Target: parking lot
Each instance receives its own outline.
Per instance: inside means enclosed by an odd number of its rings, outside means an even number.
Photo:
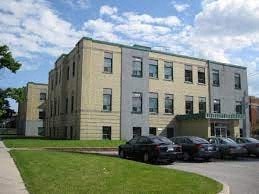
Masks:
[[[259,193],[259,158],[240,158],[236,160],[215,160],[211,162],[176,162],[170,165],[163,165],[163,167],[177,169],[192,172],[198,173],[215,179],[223,182],[229,185],[231,194],[255,194]]]

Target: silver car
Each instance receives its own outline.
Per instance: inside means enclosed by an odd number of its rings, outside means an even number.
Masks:
[[[236,142],[239,144],[244,145],[248,151],[248,154],[251,155],[257,155],[255,156],[259,157],[259,140],[253,138],[241,137],[240,138],[236,138]]]

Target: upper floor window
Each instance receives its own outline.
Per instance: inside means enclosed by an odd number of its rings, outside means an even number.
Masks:
[[[110,112],[112,109],[112,89],[105,88],[104,90],[103,88],[103,111]]]
[[[186,114],[193,114],[193,96],[186,96],[185,99],[185,104]]]
[[[51,79],[51,88],[53,91],[54,87],[54,79]]]
[[[158,94],[156,93],[149,93],[149,112],[154,113],[158,113]]]
[[[135,77],[141,77],[143,76],[142,69],[142,58],[134,57],[133,56],[133,61],[132,72],[132,76]]]
[[[187,82],[191,82],[192,83],[193,82],[192,71],[192,66],[190,65],[185,65],[185,81]]]
[[[206,113],[206,97],[199,97],[199,113]]]
[[[235,107],[237,115],[238,114],[242,114],[243,113],[242,110],[242,102],[240,101],[236,101],[236,107]]]
[[[60,84],[61,80],[62,69],[60,67],[60,69],[59,82]]]
[[[132,112],[135,113],[142,113],[142,93],[140,93],[134,92],[132,96]]]
[[[214,68],[212,73],[213,75],[212,74],[213,80],[213,86],[219,87],[220,86],[219,75],[219,70],[216,70]]]
[[[71,113],[73,113],[74,109],[74,95],[72,95],[71,98]]]
[[[58,83],[58,70],[56,70],[55,75],[55,85],[59,84]]]
[[[113,58],[113,54],[111,53],[105,52],[104,55],[104,72],[107,73],[112,73],[112,68]]]
[[[198,70],[198,83],[203,84],[205,84],[205,68],[201,67],[199,67]]]
[[[172,94],[166,94],[165,97],[165,113],[169,113],[173,114],[174,112],[174,108],[173,110],[174,106],[173,108],[174,105],[174,101],[173,96]]]
[[[72,75],[74,78],[75,74],[75,62],[73,62],[72,69]]]
[[[235,73],[234,80],[235,78],[235,89],[241,89],[241,77],[239,73]]]
[[[46,99],[46,93],[42,92],[40,94],[40,100],[45,101]]]
[[[39,117],[37,118],[41,119],[45,119],[45,111],[41,109],[39,111]]]
[[[66,97],[65,104],[65,112],[67,115],[68,111],[68,97]]]
[[[156,60],[149,60],[149,77],[154,78],[158,78],[158,61]]]
[[[69,80],[70,73],[70,69],[68,65],[67,70],[67,80]]]
[[[173,80],[173,63],[171,62],[165,62],[164,65],[164,79],[167,80]]]
[[[221,112],[221,108],[220,101],[219,99],[214,99],[214,113],[220,113]]]

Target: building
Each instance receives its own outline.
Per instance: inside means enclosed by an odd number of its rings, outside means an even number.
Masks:
[[[258,137],[259,133],[259,98],[254,96],[250,96],[249,99],[250,97],[250,107],[249,105],[250,111],[250,118],[251,130],[251,134],[253,135],[257,135]]]
[[[148,47],[138,45],[130,46],[101,41],[88,38],[82,38],[69,54],[63,54],[57,59],[54,69],[49,72],[49,100],[47,118],[47,132],[49,136],[71,139],[129,139],[137,135],[157,134],[169,137],[177,135],[194,135],[205,137],[213,135],[230,136],[240,136],[240,127],[245,135],[249,134],[246,121],[249,117],[248,110],[245,105],[247,98],[247,85],[246,68],[212,61],[153,50]],[[241,102],[241,108],[235,110],[236,102]],[[235,88],[235,83],[239,81],[242,88]],[[215,86],[213,79],[215,78],[221,85]]]
[[[46,109],[46,104],[48,93],[48,85],[46,84],[29,82],[25,88],[24,87],[25,97],[25,101],[18,104],[18,108],[17,129],[17,133],[21,135],[30,136],[40,136],[45,135],[45,126],[44,122]]]

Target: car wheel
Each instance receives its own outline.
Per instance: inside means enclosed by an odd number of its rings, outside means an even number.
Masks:
[[[149,156],[148,152],[145,152],[143,156],[143,162],[148,162],[149,160]]]
[[[123,150],[120,150],[119,153],[119,157],[122,158],[126,158],[125,154]]]
[[[183,155],[183,160],[185,161],[189,161],[191,158],[189,154],[190,153],[184,152]]]

